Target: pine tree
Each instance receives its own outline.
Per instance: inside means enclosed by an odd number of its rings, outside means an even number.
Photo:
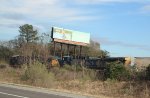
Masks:
[[[25,24],[19,27],[20,31],[19,29],[20,35],[20,37],[23,38],[26,43],[35,42],[39,39],[37,35],[38,33],[38,31],[36,30],[34,30],[33,26],[28,24]]]

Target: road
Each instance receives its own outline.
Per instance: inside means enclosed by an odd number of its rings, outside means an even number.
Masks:
[[[42,89],[38,88],[34,88],[24,87],[16,86],[12,85],[0,84],[0,98],[91,98],[89,97],[76,95],[67,93],[64,93],[52,91],[47,90],[40,88]]]

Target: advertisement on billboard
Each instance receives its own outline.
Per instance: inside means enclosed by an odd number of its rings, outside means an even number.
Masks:
[[[53,41],[64,43],[69,44],[80,45],[85,46],[89,44],[90,42],[90,33],[81,32],[67,29],[60,28],[56,27],[52,27],[52,37]]]

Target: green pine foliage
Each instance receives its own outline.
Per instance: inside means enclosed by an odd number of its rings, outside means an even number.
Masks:
[[[20,31],[19,29],[20,34],[20,38],[22,38],[26,43],[33,42],[37,41],[39,39],[37,35],[38,33],[38,31],[36,30],[34,30],[33,26],[28,24],[25,24],[19,27]]]

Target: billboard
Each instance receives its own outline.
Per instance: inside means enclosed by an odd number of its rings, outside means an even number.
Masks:
[[[90,42],[90,33],[81,32],[67,29],[60,28],[56,27],[52,27],[52,37],[53,41],[64,43],[69,44],[80,45],[85,46],[89,44]]]

